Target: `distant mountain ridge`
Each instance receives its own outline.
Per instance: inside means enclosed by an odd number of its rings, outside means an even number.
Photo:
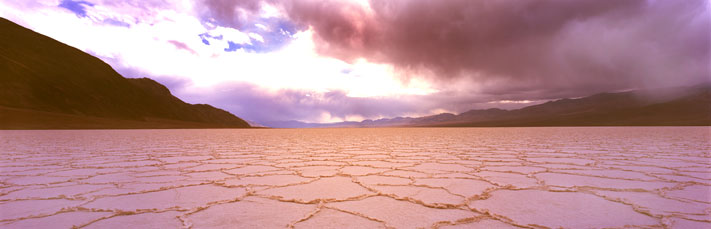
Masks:
[[[188,104],[173,96],[166,87],[148,78],[124,78],[101,60],[77,49],[25,28],[5,19],[0,18],[0,62],[0,129],[37,129],[132,128],[202,128],[223,127],[244,128],[251,127],[248,123],[228,112],[205,104]]]
[[[409,117],[400,117],[388,119],[366,120],[359,122],[348,122],[321,124],[315,123],[303,123],[294,121],[286,122],[274,122],[272,127],[297,128],[354,127],[488,127],[539,126],[707,126],[711,125],[711,83],[704,83],[693,86],[640,90],[612,93],[602,93],[582,98],[557,100],[513,110],[504,110],[495,108],[482,110],[471,110],[457,115],[449,113],[413,118]]]

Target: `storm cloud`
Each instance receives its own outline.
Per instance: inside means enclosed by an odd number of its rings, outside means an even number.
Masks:
[[[445,90],[452,80],[466,79],[473,84],[479,85],[482,93],[504,95],[511,92],[529,92],[523,94],[540,98],[553,98],[557,96],[579,96],[605,91],[693,84],[709,80],[710,24],[707,0],[639,0],[617,1],[582,0],[573,1],[557,0],[520,1],[515,0],[487,1],[454,0],[444,1],[412,0],[371,0],[367,6],[351,1],[247,1],[247,5],[225,0],[207,4],[215,15],[230,15],[221,11],[240,12],[253,10],[255,4],[270,4],[283,9],[291,20],[302,28],[314,29],[317,48],[320,53],[348,61],[360,58],[396,66],[405,80],[413,75],[425,76],[437,83]],[[228,20],[219,16],[216,20]]]

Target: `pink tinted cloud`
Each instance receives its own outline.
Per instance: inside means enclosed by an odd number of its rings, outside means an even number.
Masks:
[[[186,44],[185,43],[173,40],[170,40],[167,42],[173,45],[178,49],[187,51],[194,55],[197,55],[197,52],[191,48]]]

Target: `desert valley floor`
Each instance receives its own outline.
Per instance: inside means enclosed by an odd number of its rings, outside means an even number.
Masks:
[[[680,228],[711,228],[711,129],[706,127],[567,127],[563,128],[420,128],[344,129],[169,130],[132,130],[0,131],[0,228],[286,228],[509,228],[619,228],[623,227]]]

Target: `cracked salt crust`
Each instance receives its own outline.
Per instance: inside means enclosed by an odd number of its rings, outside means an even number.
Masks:
[[[629,225],[636,225],[641,226],[658,224],[658,220],[646,215],[635,213],[633,208],[623,204],[609,201],[586,193],[568,192],[555,192],[532,190],[500,190],[492,193],[488,199],[470,202],[470,207],[479,211],[487,212],[520,225],[538,225],[551,228],[598,228],[621,227]]]
[[[87,225],[86,228],[94,228],[98,229],[107,228],[142,228],[151,229],[174,228],[178,228],[183,227],[183,224],[178,217],[185,213],[174,211],[168,211],[164,212],[150,212],[138,214],[133,214],[117,215],[98,220]]]
[[[144,130],[26,131],[0,131],[0,228],[137,228],[325,228],[500,228],[513,227],[536,228],[603,228],[608,227],[711,228],[711,135],[708,127],[603,128],[467,128],[255,130]]]
[[[316,214],[306,220],[294,224],[294,228],[336,228],[369,229],[386,228],[384,223],[376,221],[363,217],[341,211],[325,208],[323,208]]]

